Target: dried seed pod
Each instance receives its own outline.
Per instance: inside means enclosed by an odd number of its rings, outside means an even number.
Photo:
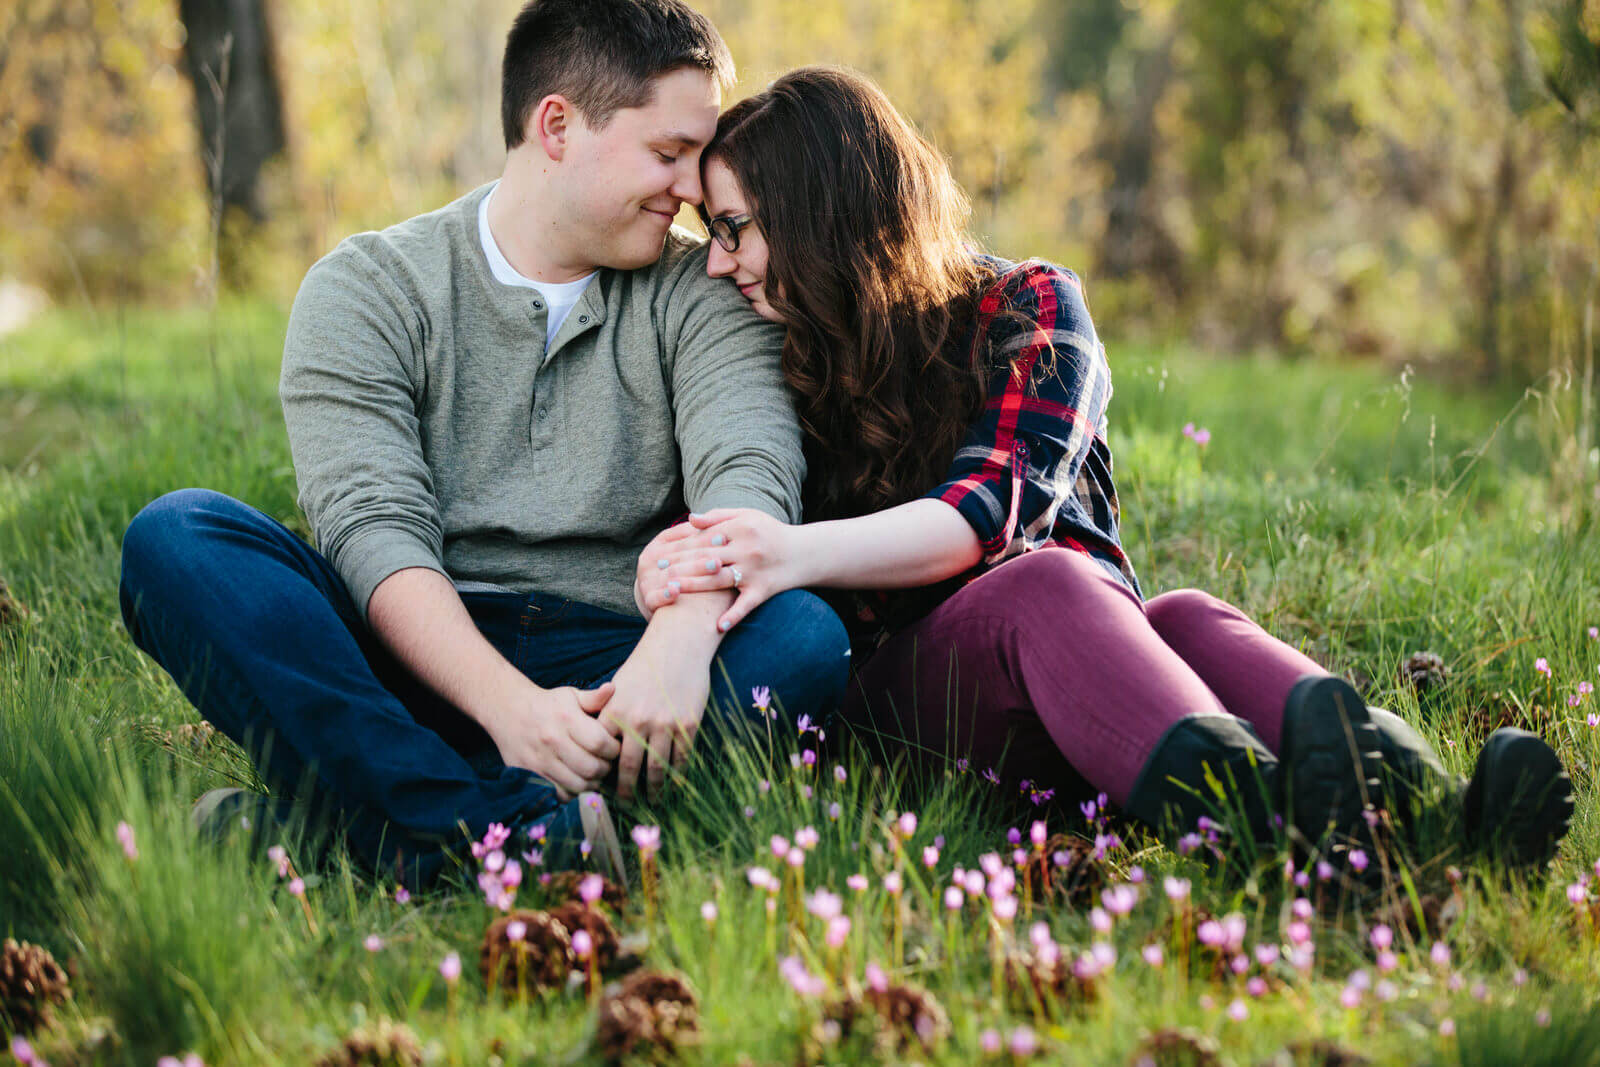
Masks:
[[[7,939],[0,950],[0,1009],[16,1033],[25,1034],[42,1025],[50,1025],[53,1006],[64,1003],[71,996],[68,975],[47,949],[35,944]]]
[[[317,1067],[421,1067],[423,1060],[422,1047],[414,1032],[405,1025],[383,1018],[374,1023],[358,1027],[350,1032],[339,1047],[329,1052],[317,1061]]]
[[[609,1062],[615,1063],[632,1056],[643,1056],[658,1059],[670,1058],[680,1047],[697,1041],[699,1024],[697,998],[688,983],[679,976],[655,971],[639,971],[606,991],[599,1005],[596,1038],[600,1053]]]
[[[1042,852],[1030,858],[1030,877],[1043,895],[1048,884],[1048,895],[1075,909],[1081,910],[1091,907],[1107,882],[1103,865],[1093,858],[1094,843],[1076,834],[1057,833],[1048,839]],[[1064,854],[1065,863],[1057,866],[1056,859],[1057,853]]]
[[[30,614],[27,608],[12,595],[4,579],[0,577],[0,628],[19,623]]]
[[[1293,1043],[1261,1063],[1258,1067],[1359,1067],[1372,1061],[1360,1054],[1324,1039]]]
[[[931,1051],[948,1036],[950,1029],[949,1017],[933,993],[916,986],[891,984],[881,990],[868,987],[862,998],[888,1025],[896,1036],[897,1044],[902,1051],[910,1047],[912,1041],[919,1042],[924,1051]]]
[[[486,929],[480,952],[480,970],[486,985],[492,988],[496,982],[508,990],[532,990],[563,985],[576,965],[569,928],[546,912],[520,909],[494,919]],[[508,937],[508,930],[516,921],[522,923],[523,935],[518,941]]]

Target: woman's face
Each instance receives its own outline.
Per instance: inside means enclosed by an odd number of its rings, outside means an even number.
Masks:
[[[782,318],[767,301],[766,278],[768,251],[764,236],[757,223],[753,222],[740,230],[737,250],[729,253],[715,240],[711,240],[707,269],[710,277],[729,277],[761,317],[781,324]],[[733,218],[753,213],[731,169],[719,159],[711,159],[703,168],[704,207],[709,218]]]

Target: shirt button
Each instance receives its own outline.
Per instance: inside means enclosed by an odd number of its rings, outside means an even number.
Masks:
[[[589,321],[588,317],[584,315],[580,315],[578,320],[581,324],[585,324]]]
[[[538,418],[541,420],[546,420],[548,412],[546,407],[540,407],[538,410]]]
[[[536,300],[532,302],[532,307],[537,310],[541,310],[543,307],[542,303]]]

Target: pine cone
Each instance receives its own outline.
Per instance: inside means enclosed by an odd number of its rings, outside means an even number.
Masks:
[[[1409,656],[1403,663],[1400,669],[1400,679],[1402,683],[1409,683],[1420,696],[1441,690],[1448,681],[1450,671],[1440,656],[1430,651],[1418,651]]]
[[[1047,884],[1049,897],[1062,899],[1067,906],[1080,910],[1091,907],[1106,883],[1103,866],[1092,858],[1094,844],[1080,835],[1059,833],[1049,837],[1042,853],[1030,858],[1030,876],[1042,895]],[[1071,857],[1065,866],[1057,866],[1054,858],[1059,851]]]
[[[604,914],[580,902],[569,902],[549,910],[550,917],[560,922],[572,934],[581,929],[587,931],[591,939],[597,966],[603,971],[608,969],[617,961],[619,946],[616,931]]]
[[[0,1009],[16,1033],[25,1034],[50,1023],[53,1005],[64,1003],[71,995],[68,976],[48,950],[35,944],[7,939],[0,950]]]
[[[0,577],[0,628],[19,622],[30,614],[26,607],[12,595],[4,579]]]
[[[698,1003],[692,988],[681,977],[656,971],[639,971],[606,992],[598,1008],[597,1041],[602,1056],[613,1064],[635,1054],[663,1060],[674,1055],[680,1045],[693,1043],[698,1035]]]
[[[883,991],[867,988],[863,999],[882,1017],[897,1036],[898,1048],[902,1051],[908,1049],[913,1041],[919,1042],[923,1050],[931,1052],[950,1032],[950,1023],[948,1015],[933,994],[922,988],[910,985],[889,985]]]
[[[1221,1067],[1222,1061],[1215,1041],[1193,1029],[1165,1029],[1149,1034],[1134,1051],[1130,1064],[1154,1067]]]
[[[588,873],[580,871],[561,871],[552,874],[548,889],[555,900],[582,902],[578,887]],[[608,879],[602,879],[603,885],[600,901],[612,910],[614,914],[620,915],[627,898],[627,890]]]
[[[1294,1043],[1261,1063],[1258,1067],[1357,1067],[1372,1062],[1365,1057],[1324,1039]]]
[[[409,1027],[384,1018],[374,1024],[358,1027],[346,1037],[340,1047],[330,1052],[317,1061],[317,1067],[421,1067],[423,1060],[422,1048],[415,1034]]]
[[[497,983],[509,990],[535,990],[564,984],[577,962],[573,954],[569,929],[546,912],[519,909],[495,919],[486,929],[480,953],[480,970],[486,985],[491,988]],[[521,922],[525,928],[523,939],[514,943],[507,935],[507,929],[512,922]]]

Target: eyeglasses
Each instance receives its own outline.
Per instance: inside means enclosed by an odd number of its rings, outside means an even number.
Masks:
[[[747,227],[755,220],[748,213],[736,216],[721,216],[704,220],[711,237],[726,251],[730,253],[736,252],[739,248],[741,231]]]

